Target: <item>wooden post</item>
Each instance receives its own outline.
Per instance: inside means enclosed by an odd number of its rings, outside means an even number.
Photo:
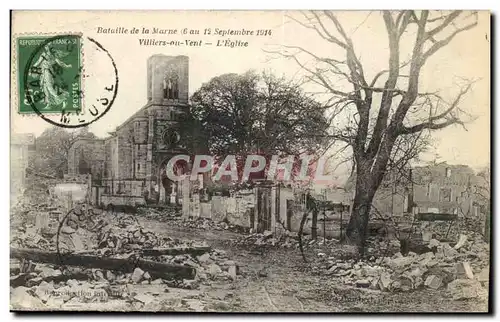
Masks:
[[[339,239],[341,243],[342,241],[343,225],[343,205],[341,201],[340,206],[340,235]]]
[[[326,212],[324,208],[323,211],[323,217],[324,221],[323,226],[324,238],[324,242],[326,242]]]
[[[316,240],[317,238],[317,225],[318,209],[316,208],[314,208],[312,214],[312,219],[311,232],[312,236],[311,236],[313,240]]]

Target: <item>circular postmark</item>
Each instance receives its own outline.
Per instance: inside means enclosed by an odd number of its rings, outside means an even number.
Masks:
[[[22,85],[24,97],[23,103],[29,105],[30,109],[47,122],[54,125],[66,128],[77,128],[86,126],[98,120],[108,112],[116,98],[118,87],[118,73],[115,62],[110,54],[102,45],[92,38],[78,35],[60,35],[54,37],[24,40],[27,47],[30,43],[36,44],[24,66]],[[81,49],[85,49],[84,56]]]

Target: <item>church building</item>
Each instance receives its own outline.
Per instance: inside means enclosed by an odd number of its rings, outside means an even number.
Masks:
[[[187,56],[169,56],[158,54],[150,57],[147,61],[147,103],[118,127],[109,137],[102,139],[91,138],[83,136],[77,139],[72,146],[68,158],[68,175],[71,176],[88,173],[92,175],[93,186],[101,188],[100,194],[129,197],[138,201],[149,198],[154,203],[178,203],[179,193],[178,183],[167,180],[165,167],[170,158],[178,154],[192,155],[200,151],[199,132],[191,116],[188,102],[189,96],[189,60]],[[189,169],[185,168],[176,169],[178,174]],[[95,192],[93,198],[99,198]]]

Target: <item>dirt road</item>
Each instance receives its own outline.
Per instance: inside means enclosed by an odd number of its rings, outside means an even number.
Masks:
[[[205,241],[213,247],[225,250],[228,254],[240,267],[241,275],[236,282],[229,284],[213,284],[209,286],[202,286],[202,291],[213,297],[215,307],[221,311],[264,312],[421,312],[487,312],[487,303],[475,301],[455,301],[445,296],[445,291],[418,290],[410,293],[391,293],[365,289],[351,288],[329,276],[311,274],[311,264],[304,263],[298,250],[273,247],[258,251],[235,246],[231,241],[241,235],[225,230],[210,230],[174,227],[167,222],[160,222],[140,218],[141,223],[147,228],[174,238]]]

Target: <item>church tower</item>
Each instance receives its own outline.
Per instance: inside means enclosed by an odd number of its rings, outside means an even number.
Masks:
[[[158,54],[150,57],[147,63],[147,93],[148,105],[158,105],[162,106],[181,105],[187,105],[189,96],[189,72],[188,68],[190,59],[186,56],[169,56]]]
[[[147,62],[147,96],[146,113],[148,121],[148,136],[146,172],[153,185],[157,184],[161,202],[168,202],[178,198],[177,183],[169,181],[166,177],[166,164],[174,155],[187,153],[188,149],[187,140],[191,126],[189,119],[189,107],[188,103],[189,97],[189,58],[185,56],[170,56],[159,54],[150,57]]]

